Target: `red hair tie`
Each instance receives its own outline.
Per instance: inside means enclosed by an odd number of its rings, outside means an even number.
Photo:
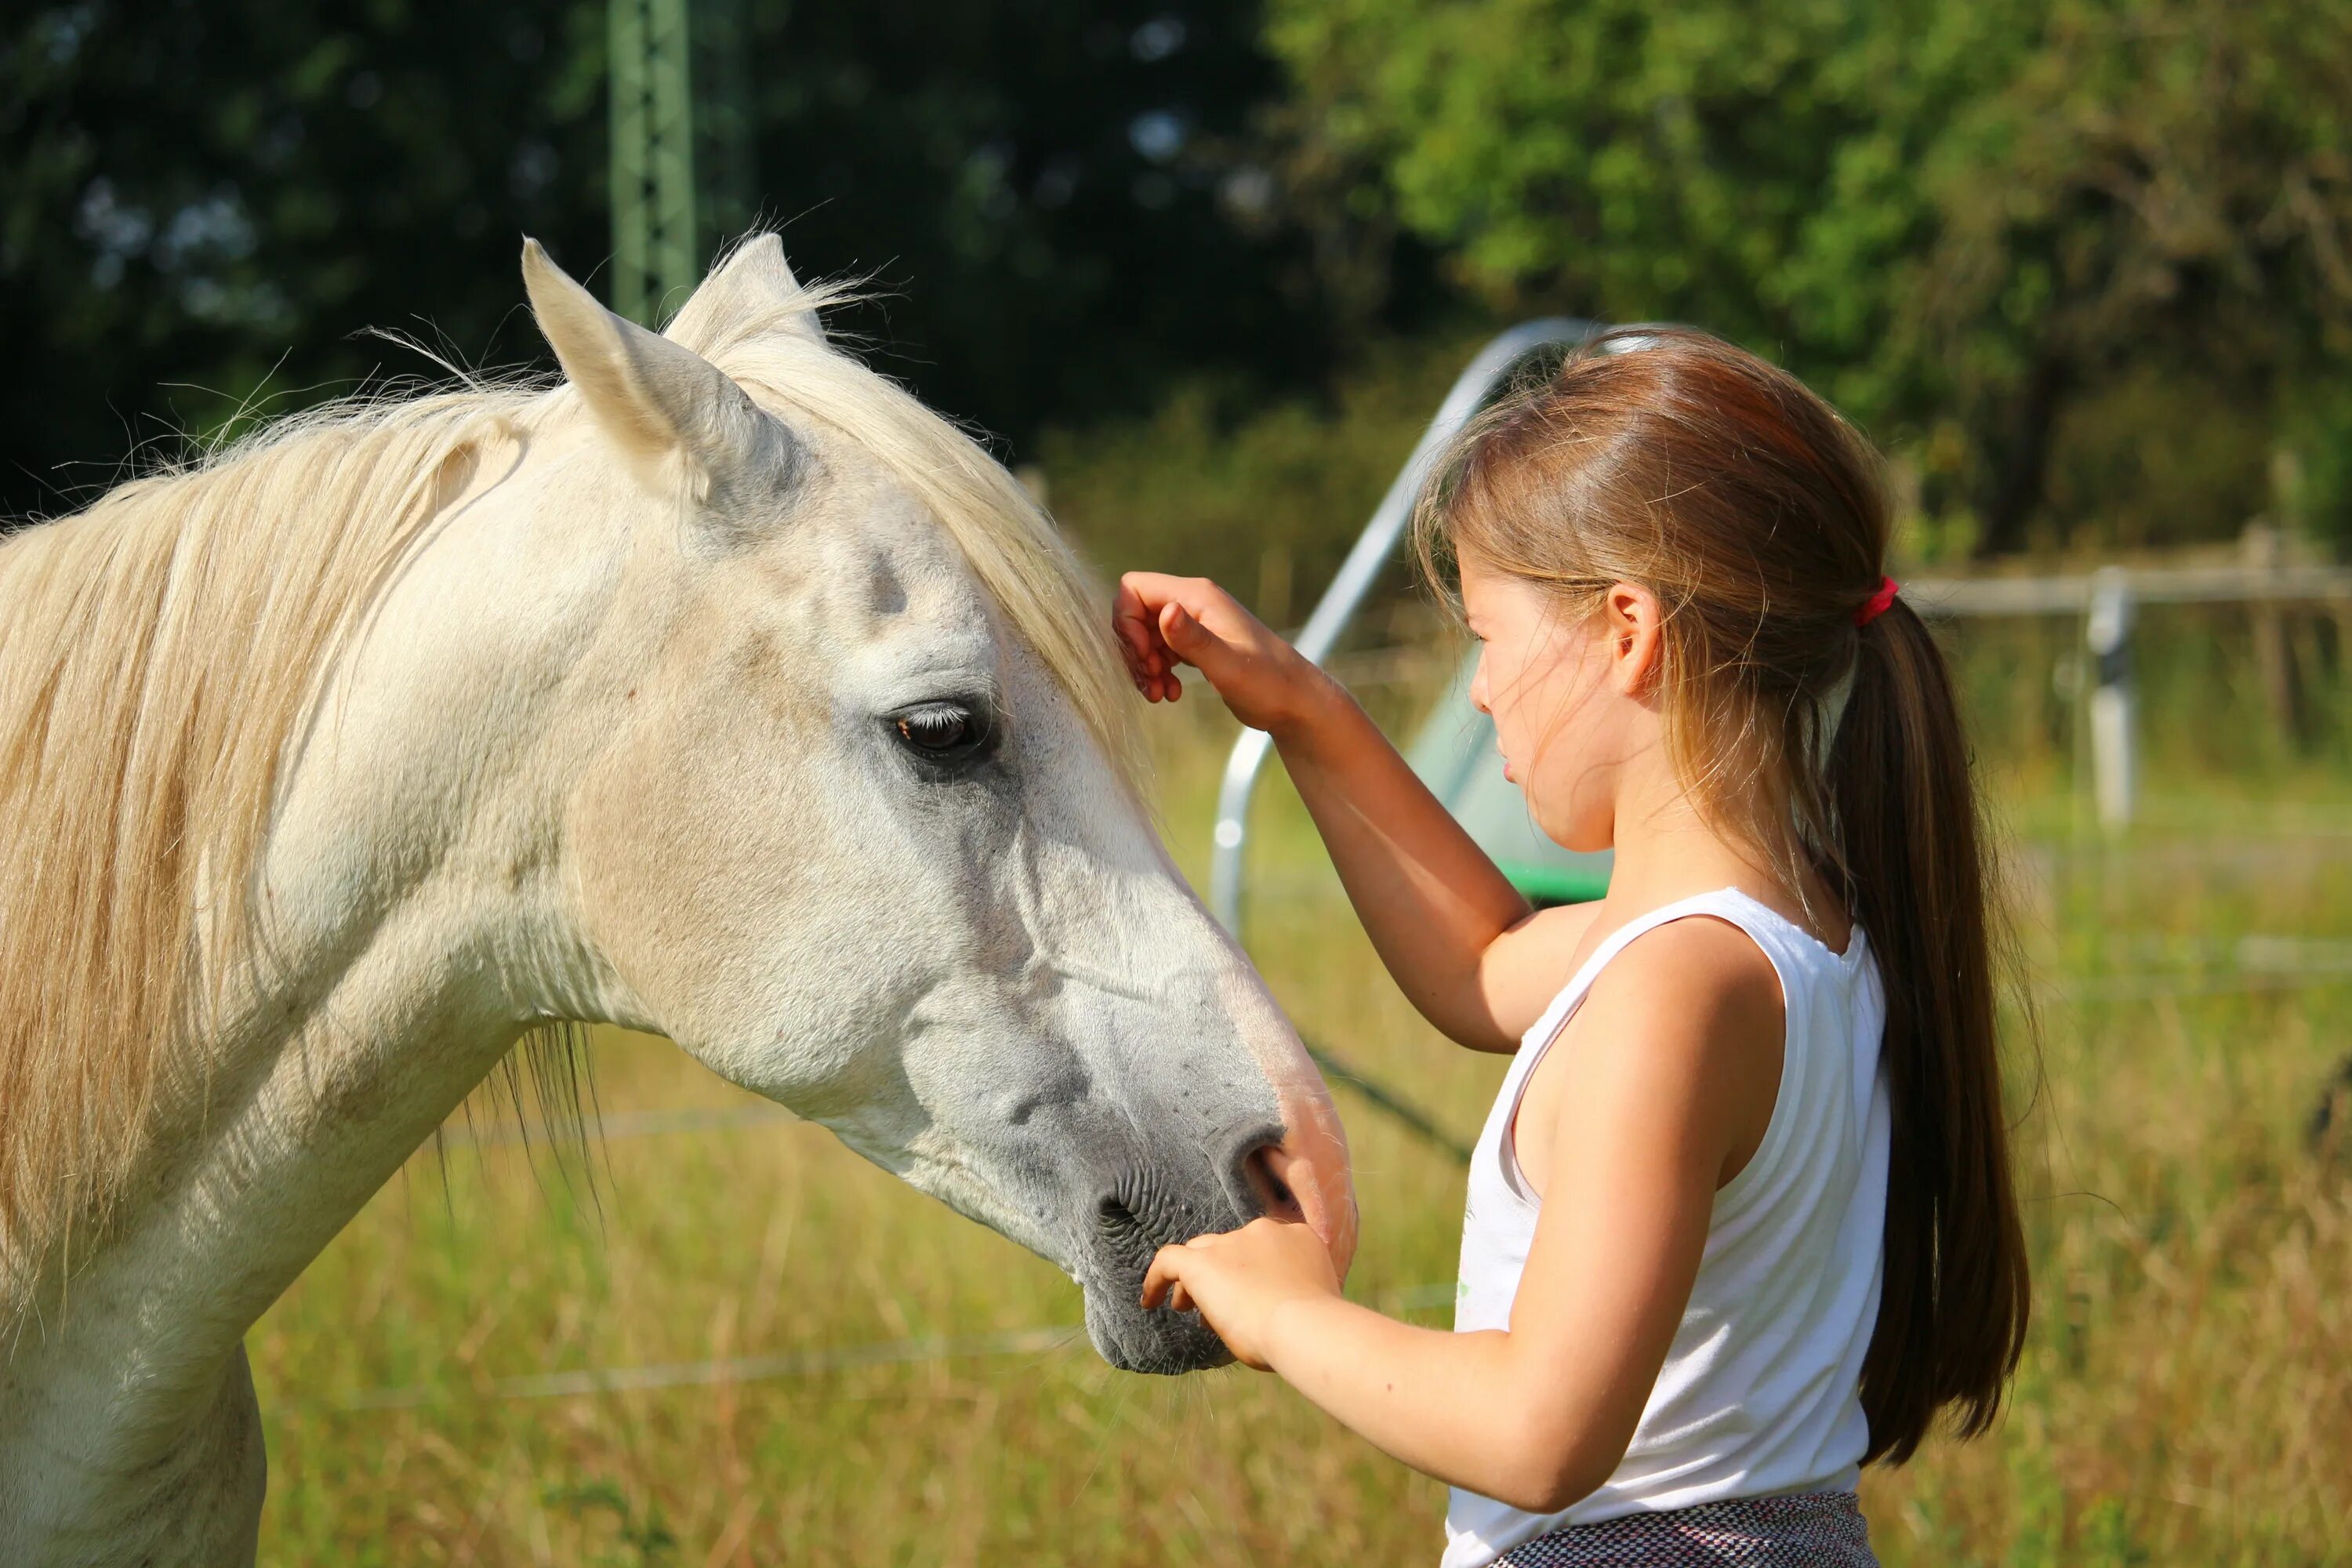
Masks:
[[[1856,627],[1864,626],[1888,609],[1894,602],[1898,593],[1898,584],[1890,576],[1883,576],[1879,588],[1853,615],[1853,623]]]

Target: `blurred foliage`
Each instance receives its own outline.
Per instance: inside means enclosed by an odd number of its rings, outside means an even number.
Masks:
[[[216,431],[258,395],[296,406],[386,372],[438,374],[430,363],[358,334],[370,326],[409,330],[458,363],[496,365],[542,354],[520,304],[515,254],[526,231],[589,280],[609,250],[604,0],[492,9],[427,0],[241,0],[236,4],[86,2],[10,10],[0,27],[0,352],[26,370],[0,393],[0,516],[65,510],[117,479],[133,445]],[[1210,365],[1264,387],[1312,382],[1328,356],[1311,258],[1287,225],[1225,223],[1222,211],[1259,211],[1270,188],[1246,134],[1260,106],[1283,85],[1245,0],[1164,5],[1066,0],[975,6],[891,0],[842,8],[748,0],[758,190],[803,275],[867,277],[875,299],[836,321],[940,407],[1023,440],[1045,418],[1147,409],[1171,382]]]
[[[1440,395],[1475,347],[1473,342],[1442,335],[1382,343],[1363,354],[1326,396],[1296,395],[1269,402],[1248,397],[1244,387],[1202,376],[1180,384],[1151,416],[1046,432],[1039,450],[1048,499],[1058,518],[1093,557],[1114,570],[1150,569],[1214,577],[1278,626],[1301,623],[1421,434]]]
[[[1284,89],[1279,66],[1262,48],[1250,0],[1032,0],[981,5],[884,0],[843,6],[751,0],[761,183],[795,263],[804,272],[871,275],[882,297],[835,321],[875,345],[879,365],[908,380],[937,405],[1024,445],[1047,418],[1083,421],[1150,408],[1171,384],[1211,366],[1256,394],[1316,379],[1329,358],[1329,334],[1300,245],[1288,226],[1226,222],[1265,197],[1247,132],[1259,107]]]
[[[2243,493],[2273,434],[2324,436],[2305,410],[2352,377],[2352,146],[2344,83],[2352,79],[2352,19],[2332,0],[1816,0],[1764,7],[1721,0],[1658,7],[1638,0],[1270,0],[1269,42],[1289,65],[1331,159],[1355,168],[1368,215],[1385,208],[1452,257],[1459,279],[1503,310],[1559,305],[1620,320],[1677,318],[1723,332],[1785,362],[1914,459],[1928,510],[1964,517],[1980,549],[2005,552],[2073,527],[2227,533],[2268,498]],[[2212,461],[2183,489],[2170,438],[2196,404],[2233,414],[2233,437],[2199,432]],[[2145,409],[2153,382],[2171,387],[2168,424],[2152,432],[2084,408],[2123,396]],[[2352,489],[2309,496],[2314,528],[2351,538]],[[2061,479],[2087,494],[2048,506]],[[2137,513],[2161,513],[2165,524],[2109,522]]]
[[[423,9],[399,1],[251,0],[236,9],[184,3],[134,5],[93,2],[12,11],[0,29],[0,355],[17,369],[0,388],[0,513],[67,510],[117,479],[132,447],[216,430],[257,394],[283,408],[343,391],[381,365],[437,375],[430,363],[353,334],[369,326],[406,330],[465,360],[512,359],[535,349],[514,269],[520,233],[530,231],[583,268],[606,251],[603,8]]]
[[[1045,458],[1084,530],[1255,581],[1278,549],[1307,577],[1380,490],[1472,335],[1521,311],[1687,320],[1749,343],[1808,377],[1897,452],[1912,540],[1938,554],[2224,538],[2258,511],[2352,551],[2352,17],[2332,0],[1805,0],[1655,5],[1619,0],[1013,0],[819,6],[743,0],[761,205],[804,275],[870,277],[873,298],[837,322],[935,404]],[[513,270],[517,237],[534,232],[583,277],[606,254],[605,0],[486,10],[434,0],[83,0],[16,8],[0,21],[0,348],[21,371],[0,395],[0,517],[66,510],[122,475],[125,454],[433,364],[362,334],[372,325],[412,331],[457,363],[539,359]]]

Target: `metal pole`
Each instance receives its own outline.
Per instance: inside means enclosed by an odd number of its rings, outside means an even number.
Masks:
[[[1555,317],[1528,321],[1507,331],[1487,343],[1458,377],[1310,616],[1296,645],[1300,652],[1318,666],[1328,658],[1399,545],[1433,461],[1519,361],[1540,347],[1580,342],[1600,330],[1593,322]],[[1222,782],[1213,840],[1209,900],[1210,910],[1231,931],[1239,934],[1248,806],[1271,740],[1261,731],[1245,730],[1232,752]]]
[[[2135,702],[2128,649],[2134,610],[2129,577],[2122,568],[2109,565],[2094,575],[2085,645],[2093,662],[2094,685],[2089,700],[2095,795],[2101,826],[2112,831],[2122,829],[2133,818],[2136,793]]]
[[[653,326],[673,295],[682,298],[698,279],[688,0],[610,0],[609,31],[614,245],[613,305],[615,311]]]

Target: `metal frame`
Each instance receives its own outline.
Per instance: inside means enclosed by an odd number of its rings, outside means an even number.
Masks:
[[[674,300],[682,301],[699,280],[709,247],[739,232],[750,221],[752,178],[751,107],[742,0],[609,0],[610,176],[614,248],[612,299],[615,311],[652,327]]]
[[[664,300],[680,289],[690,289],[697,276],[692,74],[688,0],[610,0],[609,78],[612,145],[611,197],[614,252],[611,288],[614,310],[646,325],[655,325]]]
[[[1328,658],[1399,546],[1431,466],[1444,448],[1523,359],[1540,349],[1581,343],[1603,329],[1594,322],[1570,318],[1546,318],[1525,322],[1498,335],[1479,351],[1458,377],[1339,568],[1297,640],[1297,650],[1319,667]],[[1220,788],[1210,871],[1209,907],[1227,930],[1239,936],[1250,803],[1271,743],[1266,732],[1245,729],[1230,754]]]

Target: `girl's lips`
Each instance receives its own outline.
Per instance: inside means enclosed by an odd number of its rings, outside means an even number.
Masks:
[[[1507,782],[1517,783],[1516,775],[1512,765],[1508,759],[1505,759],[1503,763],[1503,775]]]

